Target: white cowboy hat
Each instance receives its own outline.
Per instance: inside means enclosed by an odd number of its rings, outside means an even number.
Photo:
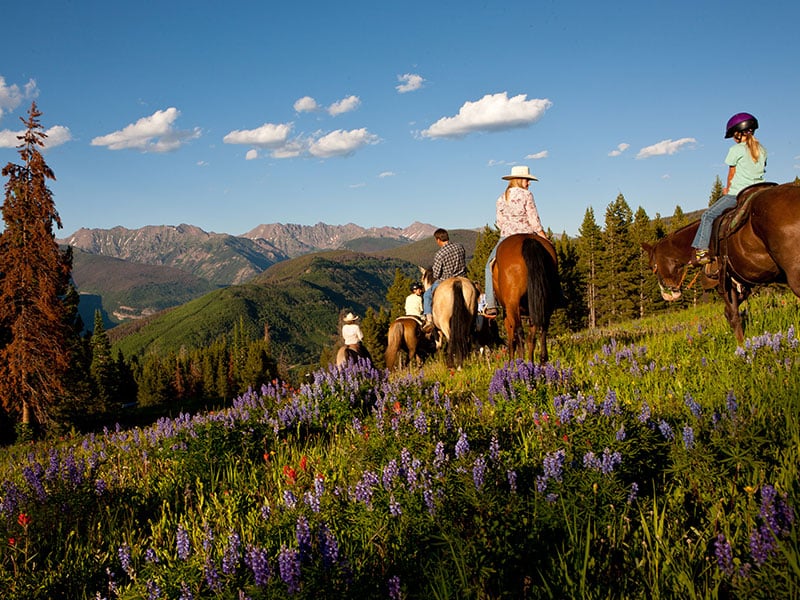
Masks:
[[[516,179],[518,178],[531,180],[538,181],[536,177],[530,174],[529,166],[513,166],[510,175],[503,176],[502,179],[507,180]]]
[[[359,318],[359,317],[355,315],[351,312],[349,312],[344,318],[343,320],[345,323],[354,322],[360,319]]]

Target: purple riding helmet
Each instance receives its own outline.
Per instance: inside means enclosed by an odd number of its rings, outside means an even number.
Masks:
[[[727,122],[725,138],[731,138],[735,133],[749,130],[753,131],[758,128],[758,122],[755,116],[748,113],[743,112],[733,115]]]

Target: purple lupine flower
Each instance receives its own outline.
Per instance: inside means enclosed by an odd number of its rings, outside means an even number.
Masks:
[[[318,534],[319,550],[322,557],[325,568],[331,568],[338,563],[339,554],[338,543],[332,531],[324,524],[320,526]]]
[[[107,490],[107,484],[102,478],[98,478],[95,482],[95,492],[98,497],[104,495]]]
[[[154,548],[150,547],[145,551],[144,557],[145,561],[149,563],[160,563],[156,552]]]
[[[670,425],[666,421],[662,419],[659,423],[659,429],[662,435],[666,440],[671,441],[674,439],[674,433]]]
[[[191,548],[188,533],[182,525],[179,525],[176,534],[176,545],[177,555],[180,560],[186,560],[190,554]]]
[[[606,475],[612,472],[616,466],[620,464],[622,460],[621,453],[617,451],[611,452],[609,448],[605,448],[604,450],[601,468],[601,472]]]
[[[692,414],[695,418],[700,418],[702,411],[700,406],[693,398],[689,393],[687,393],[684,400],[686,405],[690,410]]]
[[[650,420],[651,415],[651,411],[649,405],[646,401],[643,401],[640,413],[638,419],[640,423],[645,423]]]
[[[490,459],[494,462],[498,462],[500,455],[500,449],[499,442],[496,435],[492,435],[489,448],[489,455]]]
[[[750,550],[751,556],[756,565],[763,565],[776,550],[776,541],[775,536],[766,524],[762,524],[761,526],[753,529],[750,538]]]
[[[625,427],[624,422],[617,431],[615,436],[617,441],[624,441],[626,437]]]
[[[209,557],[205,560],[203,572],[206,583],[211,590],[216,591],[220,591],[222,588],[222,584],[220,580],[219,574],[211,558]]]
[[[637,499],[638,493],[638,485],[635,481],[631,485],[627,500],[627,504],[631,504]]]
[[[389,504],[389,511],[391,515],[397,517],[402,515],[402,509],[400,505],[396,501],[394,495],[391,494]]]
[[[194,596],[189,586],[185,582],[181,582],[181,592],[178,600],[194,600]]]
[[[384,489],[388,491],[392,488],[394,481],[398,478],[399,470],[396,459],[391,459],[383,469],[382,476],[382,482]]]
[[[161,590],[155,581],[149,579],[146,583],[147,596],[148,600],[158,600],[161,596]]]
[[[304,561],[309,559],[311,555],[312,545],[311,546],[312,539],[310,527],[308,521],[305,516],[302,515],[298,517],[296,524],[296,539],[298,543],[298,547],[300,559]]]
[[[266,550],[257,547],[253,545],[248,545],[244,559],[245,564],[252,571],[256,585],[260,587],[264,587],[269,583],[270,573]]]
[[[616,391],[609,389],[603,402],[601,408],[601,413],[605,416],[611,416],[620,412],[618,404]]]
[[[294,493],[290,490],[284,490],[283,495],[284,503],[289,510],[294,509],[297,503],[297,498]]]
[[[510,489],[512,493],[517,493],[517,473],[513,470],[507,470],[507,480],[509,484]]]
[[[125,542],[118,550],[118,556],[123,570],[129,577],[133,578],[135,574],[134,570],[132,566],[131,555],[131,550],[129,545]]]
[[[390,578],[387,583],[388,588],[388,592],[390,600],[402,600],[401,584],[399,576],[395,575]]]
[[[431,488],[426,486],[423,490],[423,499],[426,506],[430,515],[435,515],[435,499],[433,491]]]
[[[438,441],[435,447],[433,466],[436,474],[439,478],[443,475],[443,468],[447,460],[447,456],[445,452],[444,442]]]
[[[224,552],[222,562],[222,572],[226,575],[231,575],[235,574],[239,560],[239,556],[241,544],[240,537],[236,532],[232,532],[228,538],[228,543]]]
[[[602,465],[601,461],[597,457],[593,451],[587,451],[584,455],[583,460],[583,464],[585,468],[595,470],[600,470]]]
[[[554,493],[549,493],[551,494],[547,494],[545,498],[547,502],[551,504],[555,503],[558,499],[558,494]]]
[[[556,451],[548,453],[545,457],[543,461],[544,476],[560,482],[562,480],[563,468],[566,456],[565,449],[560,449]]]
[[[683,439],[684,445],[687,450],[693,448],[695,441],[693,428],[687,424],[683,429]]]
[[[475,460],[473,467],[473,480],[476,490],[480,490],[484,484],[484,480],[486,468],[486,462],[483,455],[479,455]]]
[[[423,410],[419,406],[414,420],[414,425],[418,433],[422,435],[427,434],[428,430],[428,425],[426,416]]]
[[[455,454],[456,458],[461,458],[466,455],[469,451],[469,445],[466,434],[460,427],[458,431],[459,435],[459,438],[455,446]]]
[[[538,493],[542,493],[547,490],[547,485],[548,477],[540,475],[536,477],[535,483],[535,487]]]
[[[289,594],[293,594],[300,590],[300,583],[301,569],[299,552],[295,549],[290,549],[282,545],[278,558],[279,571],[282,581],[287,585]]]

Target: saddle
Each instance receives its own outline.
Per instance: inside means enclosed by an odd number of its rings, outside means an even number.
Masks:
[[[723,242],[747,223],[750,216],[750,209],[753,199],[764,190],[779,184],[771,182],[764,182],[749,186],[738,192],[736,205],[722,213],[713,223],[709,252],[712,257],[720,256],[720,248]]]

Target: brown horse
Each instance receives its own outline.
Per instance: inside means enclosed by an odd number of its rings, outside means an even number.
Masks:
[[[739,195],[739,203],[748,194],[748,206],[743,214],[727,213],[719,218],[726,221],[726,215],[735,215],[738,226],[719,239],[716,262],[719,269],[717,289],[725,304],[725,315],[739,343],[744,341],[744,329],[739,309],[740,304],[746,300],[755,287],[772,283],[786,283],[796,296],[800,297],[800,253],[797,248],[800,243],[800,185],[790,183],[759,189],[746,188]],[[694,253],[691,244],[700,223],[696,221],[668,235],[653,245],[641,244],[648,254],[650,267],[657,276],[662,297],[669,302],[681,298],[681,288]]]
[[[369,353],[366,349],[363,344],[359,344],[357,349],[351,346],[344,345],[339,348],[336,354],[335,363],[337,367],[341,367],[351,363],[357,363],[359,358],[367,359],[371,361],[371,357]]]
[[[540,346],[539,354],[540,364],[548,361],[546,338],[552,313],[562,300],[556,253],[551,241],[534,234],[515,234],[504,239],[497,248],[496,259],[492,267],[492,275],[496,299],[505,311],[505,321],[509,358],[513,359],[520,343],[517,329],[522,329],[523,308],[530,320],[528,339],[529,360],[533,362],[537,339]]]
[[[452,368],[462,366],[471,349],[472,336],[479,294],[476,287],[470,280],[464,277],[454,277],[443,280],[434,291],[432,310],[434,326],[441,332],[445,340],[447,352],[447,365]],[[422,273],[422,279],[423,287],[427,290],[434,283],[431,269],[421,269]]]
[[[390,326],[388,333],[387,349],[385,354],[386,366],[390,371],[394,368],[400,351],[406,351],[408,355],[409,367],[414,361],[419,366],[424,357],[432,353],[435,349],[434,342],[424,334],[421,327],[422,321],[417,317],[406,315],[397,318]]]

